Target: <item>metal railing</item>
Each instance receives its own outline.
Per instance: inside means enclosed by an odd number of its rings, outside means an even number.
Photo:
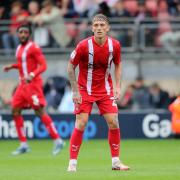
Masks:
[[[166,51],[161,44],[157,44],[157,38],[161,35],[157,33],[159,33],[160,23],[158,20],[150,19],[146,19],[140,22],[133,18],[112,18],[110,21],[111,25],[110,36],[114,37],[120,41],[122,45],[122,52],[125,53],[139,53],[137,52],[143,53],[162,52],[166,52]],[[82,39],[92,34],[90,28],[91,30],[90,24],[90,20],[86,19],[65,19],[65,25],[72,24],[74,25],[71,27],[70,31],[76,31],[76,35],[70,35],[72,39],[72,43],[67,46],[69,47],[62,47],[57,44],[55,39],[52,38],[50,31],[48,35],[51,42],[44,47],[42,47],[44,52],[47,54],[65,54],[70,53],[76,44]],[[9,32],[10,21],[0,21],[0,55],[4,55],[4,46],[2,40],[4,34]],[[173,31],[180,31],[180,19],[174,19],[169,22],[167,22]],[[80,24],[85,23],[87,27],[82,30]],[[33,25],[33,30],[37,27]],[[14,48],[12,48],[11,51],[14,52]],[[174,47],[178,50],[178,46]]]

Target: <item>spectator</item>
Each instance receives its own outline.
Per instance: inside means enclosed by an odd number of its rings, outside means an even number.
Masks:
[[[56,1],[56,5],[60,10],[61,8],[61,14],[64,16],[68,13],[69,9],[69,8],[71,5],[72,1],[70,0],[58,0]]]
[[[0,21],[3,20],[9,19],[9,18],[8,14],[4,5],[4,3],[0,2]],[[2,28],[0,31],[0,48],[2,48],[2,43],[1,38],[2,40],[2,35],[4,31],[2,31]],[[1,28],[1,24],[0,23],[0,28]]]
[[[177,5],[177,15],[179,18],[180,14],[180,1]]]
[[[75,9],[74,5],[75,1],[73,0],[58,0],[57,2],[56,0],[56,5],[57,5],[59,9],[61,9],[63,15],[64,13],[64,17],[67,18],[75,18],[79,17],[79,15],[77,11]]]
[[[169,110],[170,110],[172,114],[172,118],[170,119],[172,119],[171,124],[172,122],[172,130],[175,136],[175,138],[180,138],[180,96],[179,96],[175,99],[176,100],[169,105]]]
[[[146,18],[146,8],[144,2],[139,2],[138,5],[138,13],[135,19],[135,21],[136,23],[140,23],[142,21]]]
[[[1,96],[0,97],[0,109],[5,109],[10,108],[10,103],[11,103],[9,99],[9,101],[5,99]]]
[[[49,37],[49,33],[47,28],[42,26],[38,26],[37,24],[33,24],[33,31],[34,29],[33,38],[34,40],[39,46],[44,47],[48,46],[50,42]],[[31,22],[32,22],[34,17],[38,15],[39,15],[40,11],[39,3],[37,1],[33,0],[28,4],[28,9],[30,16],[26,18],[26,21]]]
[[[100,13],[106,15],[108,17],[112,17],[111,11],[109,6],[108,6],[106,2],[101,2],[100,4],[99,2],[99,7],[97,11],[97,13]]]
[[[161,0],[158,3],[158,8],[159,6],[158,13],[158,18],[159,24],[157,32],[155,39],[156,46],[160,46],[162,45],[160,39],[162,34],[163,35],[165,33],[173,31],[172,30],[172,28],[170,23],[171,17],[168,11],[168,6],[166,2],[167,1]]]
[[[60,104],[65,91],[66,83],[67,82],[66,78],[58,76],[54,76],[49,78],[48,79],[44,86],[44,91],[47,102],[48,111],[49,110],[56,111],[59,105]]]
[[[137,0],[125,0],[124,3],[124,9],[129,13],[129,17],[136,17],[138,13],[138,4]]]
[[[65,88],[65,92],[60,103],[58,107],[58,111],[62,113],[73,113],[74,109],[74,104],[72,100],[72,92],[70,84],[70,82],[68,81],[66,86]]]
[[[130,16],[127,10],[124,9],[124,2],[123,4],[122,0],[118,0],[116,3],[115,2],[111,8],[111,12],[114,18],[115,17],[129,17]]]
[[[150,104],[153,109],[168,109],[168,106],[170,102],[170,100],[168,92],[165,91],[161,89],[159,85],[157,83],[153,83],[149,88],[150,96]]]
[[[88,0],[72,0],[73,2],[74,7],[75,11],[79,14],[80,17],[91,17],[97,12],[98,8],[98,4],[99,4],[98,0],[90,0],[92,1]]]
[[[24,16],[28,16],[27,10],[26,12],[22,7],[22,3],[19,1],[14,1],[11,6],[11,23],[9,27],[9,32],[3,34],[2,37],[2,43],[5,50],[5,53],[8,57],[11,53],[12,48],[16,48],[18,46],[19,42],[18,38],[16,34],[17,27],[18,27],[23,23],[24,17]]]
[[[131,108],[132,104],[132,98],[135,87],[133,84],[130,84],[127,88],[125,92],[119,102],[117,102],[118,108],[121,109],[131,109],[132,107]]]
[[[163,33],[160,37],[160,41],[162,45],[166,50],[166,51],[170,53],[171,57],[175,59],[175,60],[179,60],[179,57],[177,53],[177,48],[180,43],[180,31],[171,31]]]
[[[29,2],[28,7],[29,17],[27,19],[28,21],[32,21],[30,20],[32,19],[37,15],[40,13],[40,8],[39,3],[35,0],[33,0]]]
[[[0,20],[5,20],[9,18],[8,14],[5,8],[4,3],[0,2]]]
[[[58,44],[58,45],[62,47],[66,47],[70,42],[71,39],[70,38],[67,33],[67,31],[64,23],[63,16],[63,11],[61,14],[61,10],[58,7],[54,6],[54,5],[51,0],[45,0],[44,2],[43,0],[42,7],[43,7],[40,14],[34,17],[32,20],[33,23],[37,23],[40,26],[44,25],[44,26],[48,28],[51,34],[54,39]]]
[[[157,0],[146,0],[145,2],[146,16],[149,17],[157,18],[158,12],[158,7]]]
[[[168,11],[171,15],[176,16],[178,15],[178,6],[180,3],[180,1],[178,0],[166,0],[168,5]]]
[[[133,93],[132,100],[132,108],[133,110],[148,109],[150,108],[150,104],[149,101],[150,95],[148,89],[144,84],[144,81],[142,77],[137,77],[134,83],[135,88]]]

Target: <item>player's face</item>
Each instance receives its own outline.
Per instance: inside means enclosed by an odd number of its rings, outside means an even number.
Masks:
[[[97,20],[93,22],[92,26],[92,30],[94,34],[95,37],[98,38],[103,38],[107,35],[107,31],[108,32],[110,28],[107,22],[102,20]]]
[[[22,44],[27,42],[29,40],[30,34],[29,30],[25,28],[20,28],[18,32],[18,36],[20,41]]]

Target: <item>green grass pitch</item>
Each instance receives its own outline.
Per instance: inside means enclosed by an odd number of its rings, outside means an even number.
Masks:
[[[121,154],[123,162],[131,167],[131,170],[126,172],[118,171],[111,171],[111,161],[108,144],[106,140],[96,140],[84,141],[80,153],[78,164],[78,171],[75,173],[70,173],[66,172],[68,161],[68,151],[69,145],[67,140],[66,146],[60,154],[54,157],[51,155],[51,151],[53,143],[49,140],[33,141],[29,141],[32,150],[30,153],[15,157],[10,155],[10,152],[16,148],[18,144],[18,141],[0,141],[0,180],[71,180],[69,179],[76,180],[97,180],[101,179],[104,180],[108,179],[117,180],[158,180],[180,180],[180,140],[168,139],[170,140],[122,140],[121,145]]]

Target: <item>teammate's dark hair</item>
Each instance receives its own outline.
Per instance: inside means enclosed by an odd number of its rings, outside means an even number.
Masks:
[[[28,24],[24,24],[20,25],[17,29],[17,33],[21,28],[27,28],[28,29],[30,34],[32,33],[32,30],[30,25]]]
[[[94,16],[92,20],[92,23],[95,21],[101,20],[99,21],[104,21],[108,24],[109,24],[109,20],[108,17],[103,14],[98,14]]]

